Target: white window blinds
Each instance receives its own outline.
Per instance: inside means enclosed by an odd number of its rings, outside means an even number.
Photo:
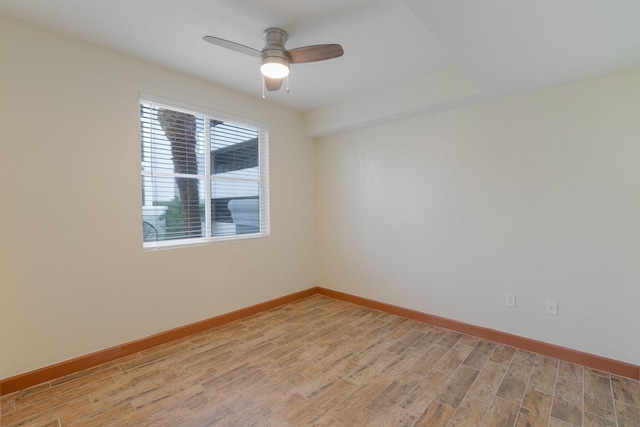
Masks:
[[[140,100],[143,233],[143,247],[153,248],[204,243],[210,241],[252,237],[264,237],[269,235],[268,178],[268,132],[264,129],[213,115],[149,101]]]

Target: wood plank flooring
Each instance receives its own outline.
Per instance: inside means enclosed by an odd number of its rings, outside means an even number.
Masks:
[[[543,426],[547,427],[640,426],[640,382],[613,375],[325,297],[316,295],[224,326],[21,391],[1,397],[0,425],[5,426],[256,426]]]

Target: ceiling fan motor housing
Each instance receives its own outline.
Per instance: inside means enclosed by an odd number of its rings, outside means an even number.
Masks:
[[[263,64],[268,63],[279,63],[286,66],[288,68],[290,64],[290,59],[285,48],[285,44],[288,38],[288,34],[283,29],[273,27],[264,30],[263,35],[265,42],[265,46],[262,50],[264,57],[262,61]]]

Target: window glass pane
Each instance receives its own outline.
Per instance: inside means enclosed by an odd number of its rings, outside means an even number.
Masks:
[[[145,201],[143,205],[143,220],[155,228],[155,236],[146,236],[144,241],[156,241],[204,237],[204,198],[195,196],[206,194],[203,189],[205,179],[164,177],[152,176],[154,177],[143,177],[143,185]]]
[[[165,109],[160,109],[142,105],[141,110],[141,125],[143,170],[155,173],[174,173],[205,174],[204,149],[204,119],[193,115]]]
[[[149,105],[141,105],[142,160],[143,222],[143,241],[156,241],[203,237],[202,222],[205,214],[201,208],[204,204],[203,196],[205,192],[202,176],[205,170],[204,163],[204,119],[195,115],[162,108],[155,108]],[[184,177],[192,174],[194,178]]]
[[[212,228],[215,235],[222,235],[226,233],[243,234],[256,233],[260,232],[259,146],[259,130],[223,122],[211,122],[211,169],[212,177],[211,182],[212,204],[215,214],[212,218],[213,222]],[[221,224],[234,224],[235,229],[231,230],[230,226],[220,228]]]

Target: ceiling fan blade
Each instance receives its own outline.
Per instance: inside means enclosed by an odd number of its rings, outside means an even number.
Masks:
[[[344,53],[342,46],[338,44],[324,44],[320,45],[316,45],[301,47],[290,50],[287,52],[291,60],[291,63],[300,63],[320,61],[334,58],[342,56]]]
[[[268,91],[276,91],[280,89],[282,85],[284,79],[282,78],[271,78],[265,77],[265,84]]]
[[[210,43],[241,53],[249,55],[260,58],[261,58],[265,55],[260,51],[244,45],[240,44],[227,40],[216,37],[210,36],[204,36],[203,40]]]

